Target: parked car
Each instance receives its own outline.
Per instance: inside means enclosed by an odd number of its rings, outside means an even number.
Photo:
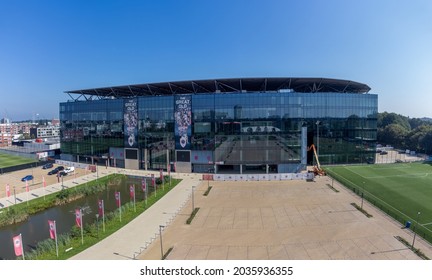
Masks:
[[[386,151],[382,151],[381,150],[380,155],[386,155],[389,153]]]
[[[73,166],[71,167],[67,167],[64,171],[65,173],[69,173],[74,172],[75,168]]]
[[[59,166],[57,167],[52,170],[48,172],[48,176],[49,175],[57,174],[59,171],[63,171],[64,169],[64,167],[63,166]]]
[[[27,175],[20,180],[23,182],[33,180],[34,176],[33,178],[33,175]]]
[[[65,176],[67,176],[68,173],[64,170],[62,171],[60,171],[59,174],[60,177]]]
[[[58,173],[60,171],[56,168],[53,169],[48,172],[48,175],[53,175]]]
[[[44,164],[42,168],[44,169],[48,169],[53,167],[53,164],[51,163],[46,163],[45,166]]]

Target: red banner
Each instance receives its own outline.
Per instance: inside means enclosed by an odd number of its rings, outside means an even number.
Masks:
[[[146,179],[143,179],[142,182],[142,189],[144,193],[146,190]]]
[[[13,237],[14,249],[16,257],[17,256],[21,256],[23,253],[22,238],[21,234],[17,235],[18,236]]]
[[[25,185],[26,189],[26,192],[29,192],[29,187],[27,179],[25,182],[26,182],[26,187]]]
[[[43,187],[45,188],[46,186],[46,182],[44,176],[43,177],[43,181],[42,179],[43,183]]]
[[[164,170],[160,169],[160,180],[163,181],[163,171]]]
[[[6,186],[6,193],[7,197],[10,197],[10,187],[8,183]]]
[[[76,225],[79,227],[81,227],[82,223],[82,216],[81,209],[76,209],[75,212],[76,221]]]
[[[135,186],[134,185],[130,185],[130,198],[131,200],[134,199],[135,195]]]
[[[117,207],[120,207],[121,205],[120,192],[115,192],[115,198]]]
[[[154,174],[151,175],[152,181],[152,185],[154,188],[156,184],[155,183],[155,178]]]
[[[51,239],[55,239],[56,237],[56,228],[55,221],[49,220],[48,219],[49,229],[50,237]]]
[[[102,200],[98,200],[98,212],[100,217],[103,217],[104,215],[104,201]]]

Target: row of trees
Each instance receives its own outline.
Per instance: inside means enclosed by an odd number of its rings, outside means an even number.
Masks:
[[[432,122],[428,119],[411,118],[394,113],[383,112],[378,114],[377,123],[378,132],[377,137],[378,143],[390,145],[396,148],[413,150],[421,153],[432,154]]]

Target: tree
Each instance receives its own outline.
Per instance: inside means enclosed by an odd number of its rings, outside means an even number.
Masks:
[[[380,128],[384,128],[389,125],[392,124],[398,124],[407,130],[411,130],[411,126],[409,120],[409,118],[398,114],[394,113],[383,112],[378,114],[377,123],[377,127]]]
[[[384,144],[389,144],[395,147],[399,148],[403,148],[405,144],[405,139],[409,132],[409,130],[399,124],[389,124],[384,128],[380,128],[378,131],[378,141]]]

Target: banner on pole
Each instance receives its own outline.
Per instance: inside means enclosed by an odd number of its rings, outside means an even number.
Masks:
[[[121,192],[115,192],[115,198],[117,207],[120,207],[121,206],[120,193]]]
[[[81,208],[80,210],[79,208],[75,210],[76,225],[79,227],[83,226],[82,225],[82,217]]]
[[[131,200],[134,199],[135,195],[135,190],[134,185],[130,185],[130,198]]]
[[[14,248],[15,254],[16,256],[20,256],[23,255],[22,237],[22,235],[20,234],[14,237],[13,238]]]
[[[55,239],[56,237],[56,230],[55,221],[49,220],[48,219],[49,229],[50,237],[51,239]]]
[[[104,215],[104,201],[102,200],[98,200],[98,213],[100,217],[103,217]]]

